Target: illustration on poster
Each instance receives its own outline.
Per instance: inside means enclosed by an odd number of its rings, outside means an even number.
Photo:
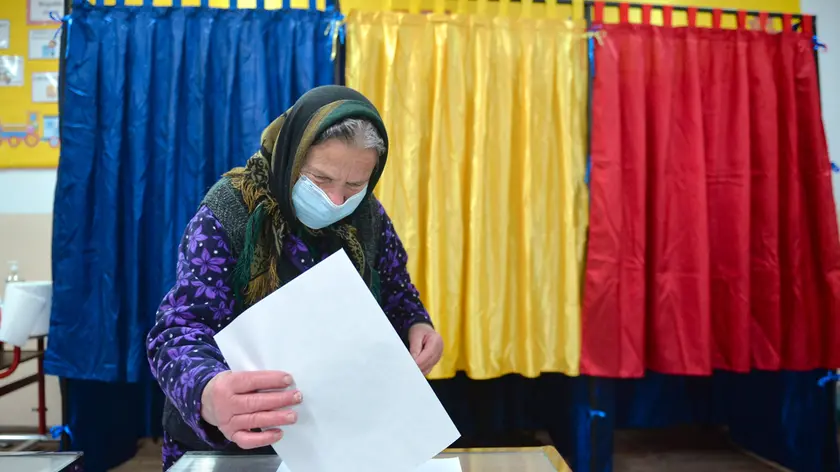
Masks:
[[[58,56],[60,37],[57,37],[54,31],[41,29],[34,29],[29,31],[29,59],[35,60],[46,59],[56,59]]]
[[[0,56],[0,86],[23,86],[23,58],[19,56]]]
[[[58,99],[58,73],[54,72],[44,72],[42,73],[33,73],[31,81],[32,103],[55,103]]]
[[[58,134],[58,117],[54,116],[44,116],[44,130],[43,134],[39,133],[39,126],[38,113],[33,112],[29,114],[29,122],[21,124],[7,124],[0,122],[0,147],[5,143],[12,148],[16,148],[22,143],[29,147],[35,147],[41,142],[47,142],[53,148],[59,147],[60,141]]]
[[[60,141],[59,116],[42,116],[43,124],[43,131],[41,141],[49,143],[51,147],[55,148],[60,145]]]

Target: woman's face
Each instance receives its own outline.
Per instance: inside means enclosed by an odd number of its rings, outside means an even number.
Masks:
[[[360,149],[346,144],[339,140],[332,139],[311,147],[300,172],[306,176],[326,193],[334,204],[341,205],[349,198],[363,190],[370,180],[378,159],[377,152],[373,149]]]

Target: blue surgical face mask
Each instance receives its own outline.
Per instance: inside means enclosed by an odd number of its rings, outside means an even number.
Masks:
[[[347,217],[357,208],[367,193],[367,186],[340,205],[334,204],[326,193],[306,176],[301,175],[293,187],[292,199],[297,218],[305,225],[312,229],[322,229]]]

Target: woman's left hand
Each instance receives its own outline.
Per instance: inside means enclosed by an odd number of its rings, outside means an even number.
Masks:
[[[408,336],[410,353],[424,375],[427,375],[439,361],[442,355],[443,349],[443,341],[441,336],[436,332],[432,326],[424,323],[419,323],[412,326],[409,330]]]

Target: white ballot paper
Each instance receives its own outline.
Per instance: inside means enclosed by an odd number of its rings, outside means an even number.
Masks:
[[[450,458],[432,459],[426,462],[414,470],[414,472],[462,472],[459,458],[456,457]],[[277,472],[292,472],[283,461],[276,471]]]
[[[247,310],[216,335],[215,340],[232,371],[279,370],[290,373],[303,397],[302,403],[295,407],[299,417],[296,424],[283,427],[284,438],[272,446],[292,472],[413,472],[459,438],[459,433],[358,272],[342,249]]]
[[[448,458],[433,459],[428,461],[413,471],[415,472],[461,472],[460,458],[456,457]]]

